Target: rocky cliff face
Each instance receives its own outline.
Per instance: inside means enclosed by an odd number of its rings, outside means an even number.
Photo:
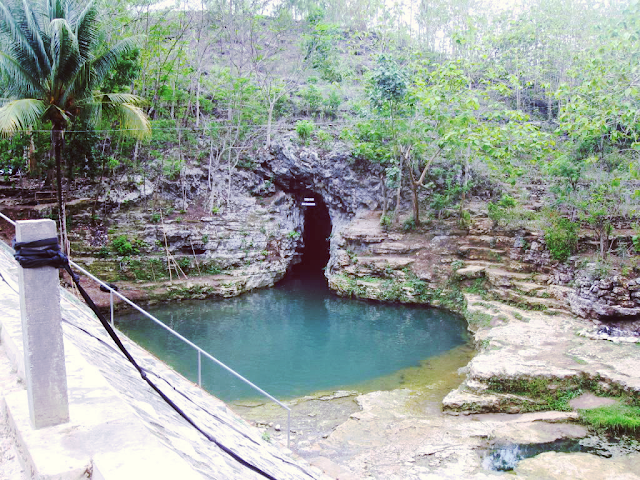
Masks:
[[[305,225],[303,199],[312,196],[327,206],[332,223],[331,260],[333,264],[338,248],[335,240],[357,212],[378,207],[380,179],[369,172],[365,174],[342,152],[323,156],[308,148],[298,147],[287,141],[280,141],[268,152],[262,151],[253,168],[236,171],[230,178],[224,165],[187,168],[174,180],[164,178],[158,185],[140,176],[122,177],[105,189],[101,202],[103,207],[98,216],[105,215],[108,220],[101,226],[93,228],[88,199],[72,211],[74,220],[85,227],[74,229],[72,250],[78,260],[107,281],[119,281],[132,296],[141,300],[155,300],[215,296],[230,296],[254,289],[274,285],[301,257]],[[133,248],[116,248],[114,242],[124,238]]]
[[[454,219],[434,221],[419,231],[384,231],[379,224],[382,187],[379,171],[363,168],[345,152],[321,153],[283,138],[254,158],[253,167],[229,173],[224,164],[187,168],[174,180],[164,178],[158,185],[140,176],[120,178],[105,190],[102,200],[108,219],[103,226],[75,229],[74,253],[94,271],[110,281],[128,281],[139,297],[175,298],[217,295],[227,296],[274,284],[301,258],[305,220],[304,198],[311,196],[326,205],[331,221],[330,259],[325,271],[330,285],[338,294],[381,300],[443,305],[455,309],[462,309],[460,289],[478,289],[497,300],[535,310],[574,314],[588,319],[604,321],[640,316],[640,281],[620,277],[596,278],[588,269],[576,270],[574,260],[562,265],[552,260],[541,233],[520,228],[510,230],[496,229],[487,216],[485,202],[469,203],[472,220],[469,228],[461,229]],[[79,201],[70,207],[75,220],[85,225],[91,223],[88,202]],[[133,252],[115,251],[112,242],[123,235],[136,245]],[[163,285],[156,290],[151,284]]]

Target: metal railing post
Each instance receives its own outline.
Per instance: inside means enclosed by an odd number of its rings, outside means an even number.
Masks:
[[[287,411],[287,448],[290,448],[290,441],[291,423],[290,425],[291,419],[291,411],[289,408]]]
[[[198,363],[198,384],[201,388],[202,384],[201,367],[201,353],[199,349],[198,352],[198,357],[197,355]]]
[[[113,294],[113,290],[110,290],[110,317],[112,329],[114,326],[114,311]]]

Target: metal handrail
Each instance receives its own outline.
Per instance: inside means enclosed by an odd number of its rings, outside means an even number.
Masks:
[[[136,310],[197,351],[198,355],[198,385],[202,387],[201,374],[201,355],[203,355],[260,393],[276,403],[287,411],[287,446],[289,449],[290,443],[290,431],[291,409],[287,406],[265,391],[195,344],[174,330],[120,293],[115,290],[108,284],[102,281],[74,262],[69,259],[69,264],[105,288],[110,292],[110,302],[111,320],[112,326],[114,320],[113,295],[117,296]],[[1,213],[0,212],[0,216],[14,226],[17,223]]]

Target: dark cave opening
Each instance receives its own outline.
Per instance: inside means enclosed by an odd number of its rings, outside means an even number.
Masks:
[[[300,198],[304,209],[303,250],[301,263],[297,266],[297,270],[301,270],[310,273],[317,273],[322,271],[329,261],[330,255],[330,238],[332,230],[331,218],[327,206],[321,197],[312,193],[306,193]]]

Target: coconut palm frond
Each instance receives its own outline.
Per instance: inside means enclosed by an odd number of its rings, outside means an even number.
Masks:
[[[66,84],[66,88],[60,97],[59,103],[65,106],[71,97],[75,97],[77,105],[83,103],[83,99],[88,96],[87,92],[93,84],[91,80],[92,76],[91,65],[86,62],[85,61],[77,70],[74,75]]]
[[[39,80],[35,78],[26,70],[16,60],[0,50],[0,71],[6,75],[9,81],[6,86],[9,96],[24,97],[30,98],[40,96],[42,90]]]
[[[102,117],[103,110],[102,107],[102,103],[98,102],[87,104],[82,110],[82,117],[88,125],[94,126],[99,124]]]
[[[145,104],[144,99],[136,95],[127,93],[100,93],[93,99],[101,103],[117,105],[118,104],[123,104],[125,103],[133,105],[138,106]]]
[[[142,139],[148,138],[151,133],[151,126],[148,118],[144,112],[137,106],[128,103],[114,104],[105,104],[103,106],[104,110],[107,110],[119,119],[121,128],[126,131],[127,135],[137,138]]]
[[[82,57],[86,59],[89,59],[91,55],[91,51],[97,42],[98,36],[97,20],[98,14],[93,2],[92,1],[87,4],[85,8],[74,21],[76,38],[78,39],[79,50]]]
[[[51,70],[51,66],[44,40],[42,35],[40,26],[32,9],[30,8],[28,0],[23,0],[23,5],[25,21],[25,36],[30,37],[30,45],[32,48],[37,59],[37,64],[41,66],[41,71],[45,74]]]
[[[47,107],[43,101],[36,99],[21,99],[11,101],[0,108],[0,134],[4,136],[11,135],[18,131],[27,129],[36,125],[43,115]]]
[[[68,1],[64,0],[47,0],[48,12],[48,17],[51,19],[61,18],[65,18],[67,13],[69,10]]]
[[[50,21],[46,28],[51,38],[50,53],[58,68],[66,66],[64,61],[72,54],[79,54],[79,47],[75,33],[67,20],[63,18],[55,18]]]
[[[116,65],[121,56],[134,50],[140,42],[141,36],[135,36],[123,40],[118,43],[108,51],[96,59],[93,63],[93,67],[95,74],[95,83],[100,85],[106,76]]]
[[[9,40],[14,49],[19,49],[26,58],[37,68],[40,75],[43,73],[37,60],[37,56],[32,46],[20,25],[19,12],[12,12],[5,0],[0,0],[0,27],[2,31]]]

